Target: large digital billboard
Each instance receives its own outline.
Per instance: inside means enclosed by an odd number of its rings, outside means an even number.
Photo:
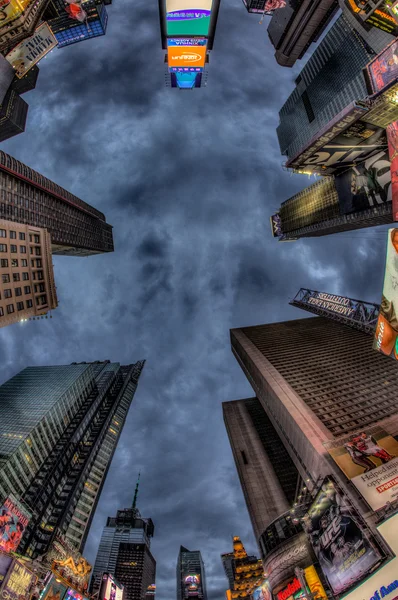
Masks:
[[[102,581],[100,590],[98,600],[123,600],[124,588],[116,581],[112,575],[108,573],[104,573],[102,577]]]
[[[6,55],[6,59],[13,67],[18,78],[21,78],[50,51],[59,44],[46,22],[38,27],[33,35],[19,43],[11,52]]]
[[[13,496],[9,495],[0,510],[0,549],[9,552],[16,551],[31,517],[31,513]]]
[[[398,497],[398,442],[380,427],[355,433],[335,441],[326,443],[325,446],[335,462],[344,473],[352,482],[373,510],[377,510],[383,507],[389,502],[395,501]]]
[[[389,159],[391,162],[391,189],[392,199],[393,221],[398,221],[398,121],[396,121],[387,126],[387,135],[389,154]]]
[[[397,360],[398,360],[398,320],[396,311],[398,306],[398,229],[389,229],[387,235],[387,249],[385,273],[381,306],[375,333],[373,348],[378,351]]]
[[[375,545],[370,531],[332,479],[327,477],[304,519],[303,524],[323,572],[334,594],[340,594],[366,575],[368,571],[380,562],[382,557]]]
[[[20,16],[24,13],[29,6],[35,0],[0,0],[0,30],[6,25]]]
[[[269,584],[266,580],[263,584],[255,589],[252,595],[252,600],[272,600],[272,595]]]
[[[207,36],[209,32],[210,21],[212,4],[212,0],[166,0],[166,14],[167,36],[191,35],[200,36]]]
[[[45,563],[49,564],[53,573],[60,576],[76,589],[83,593],[87,590],[92,568],[92,566],[70,542],[67,538],[57,533],[49,551],[45,556]]]
[[[1,589],[1,597],[6,600],[30,600],[32,588],[37,581],[37,577],[23,565],[16,560],[9,570]]]
[[[398,40],[395,40],[372,61],[368,64],[367,69],[374,92],[379,92],[390,83],[398,78]]]
[[[167,40],[168,50],[168,62],[169,68],[178,67],[185,67],[204,68],[206,59],[206,54],[207,48],[206,43],[206,39],[201,39],[197,40],[193,39],[179,39],[172,38]]]
[[[67,590],[67,586],[63,585],[62,583],[57,581],[53,576],[50,581],[47,585],[42,594],[40,600],[63,600],[65,596]]]

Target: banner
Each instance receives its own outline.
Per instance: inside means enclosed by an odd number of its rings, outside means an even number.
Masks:
[[[9,570],[1,591],[2,598],[6,600],[29,600],[31,596],[31,590],[37,581],[37,577],[30,571],[17,561],[16,560]]]
[[[42,23],[31,37],[25,39],[16,46],[6,56],[7,61],[11,64],[15,71],[16,77],[21,78],[50,51],[55,47],[58,43],[47,23]]]
[[[373,348],[378,351],[397,360],[398,358],[398,321],[396,311],[398,303],[398,229],[389,229],[387,235],[387,249],[385,275],[383,289],[382,300],[374,338]]]
[[[166,16],[167,36],[202,35],[207,36],[209,32],[212,4],[212,0],[166,0]]]
[[[54,577],[47,585],[40,600],[63,600],[66,592],[68,588],[60,582],[57,582]]]
[[[306,582],[312,595],[313,600],[327,600],[327,595],[321,581],[320,580],[317,572],[313,564],[305,569],[304,570],[304,574]]]
[[[387,135],[389,154],[389,159],[391,163],[391,183],[392,201],[393,221],[398,221],[398,121],[396,121],[387,126]]]
[[[373,90],[375,93],[380,91],[398,77],[398,40],[395,40],[372,61],[368,64],[367,69]]]
[[[275,214],[270,217],[271,227],[272,236],[275,237],[279,237],[283,235],[282,228],[282,223],[281,218],[279,214]]]
[[[340,594],[352,586],[355,582],[364,578],[369,571],[383,558],[373,542],[372,536],[370,531],[335,483],[331,478],[326,478],[312,505],[302,521],[323,572],[334,594]]]
[[[373,510],[377,510],[398,498],[398,442],[384,430],[378,426],[365,431],[361,431],[334,442],[324,443],[329,453],[337,465],[352,482]]]
[[[22,538],[22,537],[32,515],[13,495],[9,495],[0,510],[0,549],[6,552],[15,552]]]

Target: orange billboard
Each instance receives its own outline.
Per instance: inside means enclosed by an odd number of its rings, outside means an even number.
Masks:
[[[205,67],[206,51],[207,49],[205,45],[189,46],[174,46],[168,45],[168,63],[169,67]]]

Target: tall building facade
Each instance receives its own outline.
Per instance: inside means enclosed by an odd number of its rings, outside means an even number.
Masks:
[[[227,577],[229,589],[233,589],[235,572],[234,567],[234,553],[232,552],[230,553],[225,553],[221,554],[221,559],[226,577]]]
[[[302,58],[311,44],[315,42],[328,24],[338,8],[338,0],[287,0],[286,6],[275,11],[268,27],[269,38],[276,51],[275,56],[276,60],[281,66],[292,67],[298,59]]]
[[[290,159],[294,158],[319,131],[323,127],[351,103],[367,97],[367,88],[362,70],[379,51],[379,47],[373,48],[371,44],[374,40],[363,27],[360,34],[357,28],[362,26],[355,20],[355,28],[351,20],[352,14],[348,19],[344,12],[338,19],[314,52],[296,80],[296,87],[279,112],[280,120],[277,132],[281,153]],[[378,29],[378,36],[384,36],[384,47],[394,38],[390,35]]]
[[[118,510],[116,517],[109,517],[103,531],[93,571],[91,583],[91,590],[94,594],[99,590],[103,574],[107,572],[113,573],[116,578],[124,587],[124,600],[145,600],[148,587],[155,584],[156,572],[156,562],[150,550],[151,539],[154,534],[154,525],[151,519],[141,517],[140,513],[136,506],[136,500],[138,488],[137,484],[136,493],[132,507],[122,510]]]
[[[194,598],[198,600],[207,600],[207,595],[205,569],[200,551],[191,551],[181,545],[178,557],[176,570],[177,588],[177,600],[188,600],[188,598]]]
[[[28,367],[0,387],[0,401],[2,408],[0,447],[0,494],[2,501],[11,493],[22,501],[33,515],[17,550],[33,558],[45,554],[59,533],[75,548],[83,550],[95,509],[117,444],[144,365],[143,361],[124,366],[114,362],[94,362],[50,367]]]
[[[107,223],[104,214],[56,184],[4,152],[0,150],[0,218],[36,227],[46,228],[51,236],[53,254],[88,256],[94,254],[113,251],[112,226]]]

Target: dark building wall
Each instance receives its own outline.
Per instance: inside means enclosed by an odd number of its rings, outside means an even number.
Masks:
[[[148,586],[155,583],[156,573],[156,562],[146,544],[136,544],[120,543],[115,576],[119,582],[125,585],[124,600],[145,600],[145,596]]]

